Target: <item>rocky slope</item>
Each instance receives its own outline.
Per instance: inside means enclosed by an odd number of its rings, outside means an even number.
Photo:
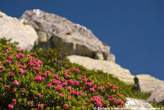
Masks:
[[[0,11],[0,38],[5,37],[10,38],[14,41],[18,42],[21,48],[30,50],[35,44],[38,46],[46,48],[50,47],[53,48],[57,48],[68,54],[68,58],[72,63],[76,63],[81,65],[89,69],[101,70],[102,71],[111,74],[124,82],[133,84],[133,80],[134,76],[132,74],[129,70],[122,67],[115,62],[115,56],[110,52],[110,47],[106,45],[97,38],[90,30],[83,26],[74,23],[63,17],[59,16],[55,14],[48,13],[37,9],[37,10],[26,11],[22,16],[20,20],[16,18],[10,17]],[[156,97],[159,92],[155,90],[164,87],[164,81],[159,80],[151,76],[147,75],[138,75],[138,76],[142,91],[153,92],[153,93],[150,99],[151,101],[155,99],[157,102],[162,102],[164,99],[163,97],[164,95],[160,96],[160,101]],[[163,89],[159,90],[163,92]]]
[[[88,29],[85,27],[78,24],[76,24],[63,17],[59,16],[58,15],[49,13],[36,9],[37,10],[26,11],[21,18],[21,19],[25,24],[29,24],[34,27],[38,34],[39,38],[38,43],[44,47],[50,47],[59,48],[64,51],[68,54],[75,54],[84,56],[88,56],[94,58],[107,60],[114,61],[115,59],[113,54],[111,54],[110,49],[110,47],[104,44]]]
[[[87,68],[88,69],[100,70],[107,73],[111,74],[116,77],[122,81],[124,81],[124,82],[133,84],[134,83],[133,79],[134,77],[130,72],[129,70],[124,68],[117,64],[113,62],[98,60],[93,59],[86,57],[85,57],[74,55],[70,56],[68,56],[68,58],[70,61],[70,62],[79,64]],[[140,86],[142,91],[147,92],[151,92],[157,89],[162,86],[164,87],[164,81],[159,80],[149,75],[137,75],[137,76],[139,80]]]
[[[133,85],[133,77],[134,77],[130,72],[128,69],[123,68],[119,65],[113,62],[106,61],[100,60],[92,59],[88,57],[85,57],[74,55],[66,57],[70,60],[70,62],[79,64],[87,68],[87,69],[96,70],[100,70],[106,73],[112,74],[112,75],[116,77],[122,81],[126,82],[127,83],[132,83]]]

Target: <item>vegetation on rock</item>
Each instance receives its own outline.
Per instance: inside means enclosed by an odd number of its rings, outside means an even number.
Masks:
[[[10,40],[1,39],[0,42],[0,106],[2,110],[6,108],[10,109],[39,109],[37,110],[46,109],[91,109],[94,107],[120,107],[124,106],[125,100],[125,96],[121,93],[121,89],[119,87],[108,82],[108,85],[102,84],[101,79],[97,79],[92,71],[88,71],[83,68],[79,66],[75,66],[69,63],[65,58],[58,56],[59,55],[52,52],[52,50],[47,50],[47,52],[40,50],[34,52],[30,52],[20,49],[16,47],[16,43],[10,43]]]

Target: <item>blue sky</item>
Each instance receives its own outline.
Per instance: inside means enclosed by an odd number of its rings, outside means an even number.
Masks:
[[[134,74],[138,73],[142,73],[151,74],[151,75],[164,80],[164,20],[164,0],[0,0],[0,10],[6,13],[11,16],[17,16],[17,17],[21,16],[24,11],[28,9],[33,9],[38,8],[50,12],[58,14],[67,18],[75,22],[86,26],[92,30],[102,41],[110,45],[112,49],[112,51],[116,56],[117,62],[123,66],[129,69]]]

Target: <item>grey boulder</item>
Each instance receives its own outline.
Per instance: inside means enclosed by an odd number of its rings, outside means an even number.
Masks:
[[[22,22],[23,22],[26,24],[28,24],[34,27],[39,37],[38,44],[39,46],[47,48],[48,47],[61,49],[65,53],[69,55],[75,54],[76,55],[86,56],[97,59],[106,60],[115,61],[115,57],[110,51],[110,47],[106,45],[97,38],[90,30],[83,26],[74,23],[65,18],[58,15],[45,12],[38,9],[33,9],[35,10],[27,11],[25,12],[21,18]]]

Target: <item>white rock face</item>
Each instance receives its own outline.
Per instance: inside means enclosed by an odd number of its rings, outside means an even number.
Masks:
[[[127,83],[133,83],[133,77],[134,77],[130,72],[128,69],[123,68],[119,65],[113,62],[98,60],[93,59],[86,57],[85,57],[74,55],[66,57],[70,60],[70,62],[74,63],[79,64],[87,68],[87,69],[96,70],[100,70],[107,73],[111,74],[115,77],[116,77],[122,81],[126,82]]]
[[[140,86],[142,91],[147,92],[152,92],[157,90],[155,89],[158,89],[162,87],[164,87],[164,81],[162,81],[147,74],[139,74],[141,75],[137,75],[137,76],[139,80]]]
[[[16,18],[15,18],[8,16],[2,12],[0,12],[0,38],[6,37],[4,38],[8,39],[12,39],[12,41],[17,42],[19,43],[19,47],[23,48],[21,49],[25,49],[29,50],[32,49],[32,48],[34,44],[36,40],[37,42],[38,37],[36,32],[35,31],[31,26],[27,25],[25,25]]]
[[[150,102],[163,103],[164,105],[164,86],[162,86],[153,91],[151,95],[148,100]]]
[[[106,45],[97,38],[90,30],[85,27],[78,24],[76,24],[63,17],[59,16],[58,15],[45,12],[38,9],[33,9],[35,10],[27,11],[25,12],[21,18],[21,19],[25,24],[29,24],[35,28],[38,34],[39,38],[39,43],[41,44],[45,44],[44,47],[47,43],[47,47],[58,48],[64,51],[68,54],[74,54],[83,56],[87,56],[92,58],[109,60],[111,61],[115,61],[115,57],[110,53],[110,47]]]
[[[86,57],[79,56],[75,55],[72,55],[67,57],[70,61],[70,62],[78,64],[83,66],[88,69],[93,70],[100,70],[106,73],[112,74],[115,78],[116,77],[122,81],[127,83],[130,84],[134,84],[134,79],[133,81],[134,76],[131,74],[129,70],[124,68],[117,64],[113,62],[99,60],[93,59]],[[141,91],[146,92],[151,92],[161,87],[162,85],[164,88],[164,81],[162,81],[153,77],[149,75],[144,75],[145,74],[141,75],[137,75],[137,77],[138,77],[141,90]]]
[[[125,104],[125,108],[129,110],[154,110],[154,109],[151,104],[150,104],[147,102],[143,100],[136,99],[132,98],[126,98],[126,100],[127,100]]]

